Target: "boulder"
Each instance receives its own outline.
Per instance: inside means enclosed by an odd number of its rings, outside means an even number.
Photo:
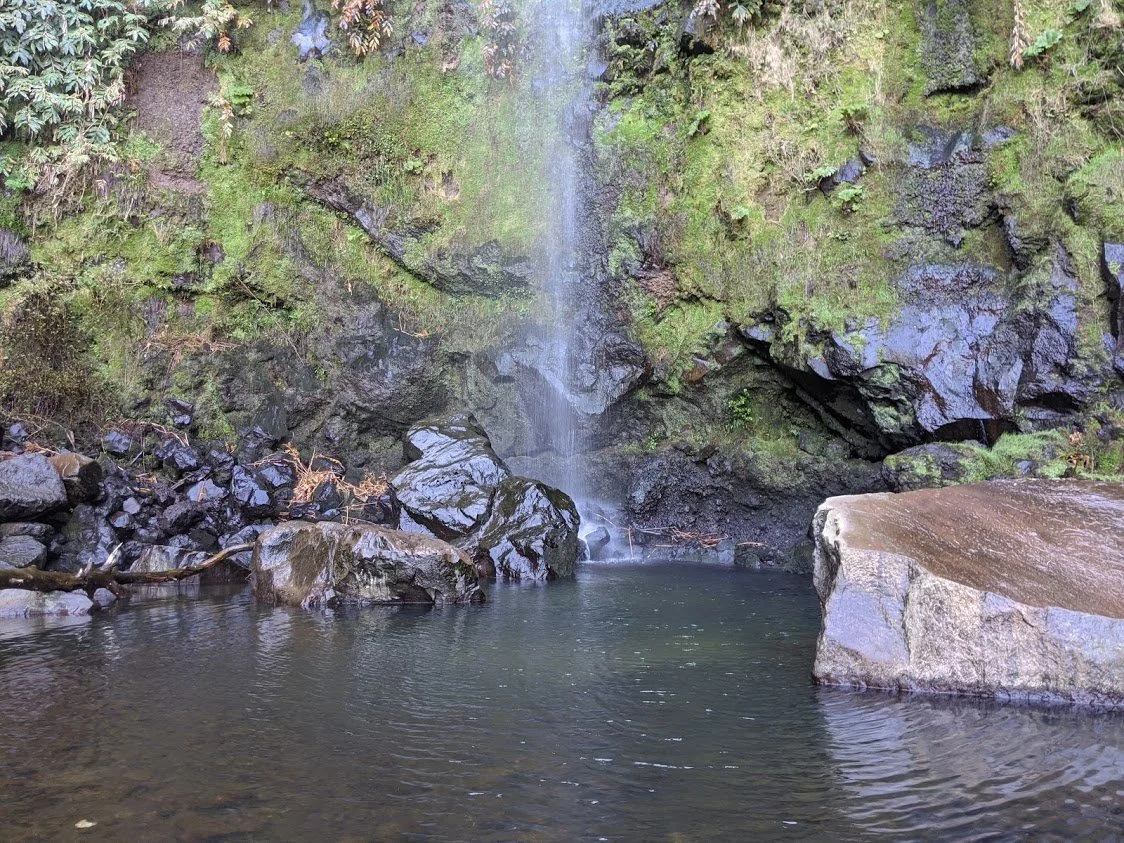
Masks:
[[[80,453],[65,451],[48,458],[52,465],[58,473],[64,484],[70,505],[74,506],[80,503],[86,503],[96,500],[100,493],[103,474],[101,465],[94,460]]]
[[[584,537],[588,553],[588,558],[595,561],[603,559],[606,551],[611,543],[611,535],[605,526],[599,526],[594,529]]]
[[[48,616],[69,616],[88,615],[94,604],[90,598],[79,592],[62,592],[40,593],[22,589],[1,589],[0,594],[0,618],[18,618]]]
[[[579,551],[578,530],[579,516],[573,501],[563,493],[534,480],[518,477],[508,477],[496,489],[496,499],[488,522],[476,540],[473,556],[479,570],[514,581],[552,580],[573,575]]]
[[[450,540],[467,536],[482,525],[491,511],[493,494],[498,485],[511,474],[493,450],[487,435],[470,414],[457,414],[446,420],[412,427],[406,434],[404,448],[406,457],[412,461],[391,479],[390,484],[396,499],[411,521],[423,527],[437,537]]]
[[[435,604],[481,602],[483,598],[472,563],[465,553],[438,539],[369,525],[356,526],[333,523],[286,522],[260,534],[252,558],[252,584],[259,598],[287,605],[314,606],[397,604]]]
[[[30,536],[17,535],[0,538],[0,567],[22,568],[32,566],[42,568],[47,555],[47,547],[36,539]]]
[[[65,508],[68,504],[67,492],[62,479],[47,457],[40,454],[24,454],[0,462],[0,521],[8,521],[39,517]]]
[[[814,578],[823,608],[823,622],[813,674],[820,683],[886,689],[1066,701],[1124,708],[1124,518],[1124,484],[1020,479],[910,492],[831,498],[821,505],[812,524],[816,540]]]

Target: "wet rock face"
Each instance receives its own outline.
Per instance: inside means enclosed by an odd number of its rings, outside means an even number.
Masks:
[[[573,575],[579,552],[578,532],[579,516],[573,501],[562,492],[527,478],[508,477],[498,486],[491,516],[479,535],[473,557],[479,568],[509,580],[552,580]]]
[[[1116,342],[1116,368],[1124,374],[1124,244],[1116,243],[1104,243],[1102,251],[1101,269],[1107,295],[1111,303],[1111,332]]]
[[[618,471],[627,478],[626,512],[636,552],[659,556],[675,555],[750,566],[780,567],[805,572],[809,569],[808,519],[825,495],[859,492],[884,488],[876,468],[862,461],[845,459],[845,452],[810,461],[800,469],[799,480],[777,478],[775,468],[752,459],[729,458],[710,446],[695,454],[676,449],[645,456]],[[700,541],[710,546],[704,554]]]
[[[929,79],[925,87],[925,94],[968,89],[981,85],[986,79],[974,55],[977,43],[970,15],[970,0],[928,0],[922,4],[920,20],[922,31],[921,60]]]
[[[897,281],[903,304],[899,314],[887,325],[874,320],[844,332],[818,337],[819,353],[809,353],[810,344],[787,348],[751,337],[817,404],[825,417],[873,442],[870,456],[908,447],[930,438],[977,438],[1015,429],[1019,414],[1042,423],[1059,423],[1081,406],[1108,374],[1085,369],[1078,354],[1077,284],[1068,254],[1058,246],[1043,295],[1031,306],[1019,307],[1000,276],[989,268],[970,265],[922,265],[913,267]]]
[[[814,673],[819,682],[888,689],[1025,698],[1049,698],[1117,707],[1124,706],[1124,561],[1120,534],[1124,526],[1124,486],[1076,481],[1015,480],[903,493],[830,498],[814,517],[816,586],[824,609]]]
[[[471,414],[458,414],[412,427],[404,438],[404,455],[410,462],[389,481],[394,501],[401,512],[400,528],[445,539],[467,552],[484,576],[516,580],[549,580],[572,575],[578,554],[578,513],[572,500],[564,493],[532,480],[513,476],[504,462],[495,454],[487,434]]]
[[[302,19],[290,39],[292,44],[297,47],[299,61],[303,62],[313,58],[319,58],[327,54],[334,44],[326,34],[330,21],[330,17],[326,11],[315,9],[311,1],[306,0]]]
[[[387,213],[351,190],[339,180],[310,181],[304,188],[308,196],[334,210],[350,215],[389,257],[407,271],[442,291],[454,295],[472,295],[495,296],[529,291],[532,282],[533,266],[524,257],[505,254],[497,241],[490,241],[468,251],[445,251],[423,260],[415,258],[413,246],[431,230],[423,228],[389,228],[386,223]]]
[[[895,210],[895,220],[899,225],[917,228],[928,234],[938,236],[955,246],[962,241],[965,230],[979,227],[996,215],[996,205],[992,195],[986,155],[981,142],[972,131],[950,133],[925,127],[917,129],[922,139],[910,145],[908,164],[898,186],[898,200]]]
[[[468,535],[481,526],[491,510],[493,494],[500,483],[511,474],[493,450],[487,435],[471,415],[460,414],[438,423],[415,426],[407,432],[404,443],[405,456],[412,461],[390,480],[391,486],[402,509],[415,522],[439,538],[451,540]]]
[[[372,526],[351,526],[335,523],[287,522],[265,531],[259,538],[253,554],[252,569],[253,586],[259,598],[287,605],[314,606],[398,604],[435,604],[481,602],[483,598],[472,563],[463,552],[435,538]]]
[[[7,228],[0,228],[0,289],[29,269],[30,261],[30,251],[23,239]]]

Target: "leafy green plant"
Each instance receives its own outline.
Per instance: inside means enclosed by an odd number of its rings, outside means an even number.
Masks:
[[[854,134],[859,134],[870,115],[870,109],[868,105],[864,104],[848,104],[841,107],[840,112],[844,122],[850,132]]]
[[[1055,29],[1047,29],[1039,35],[1033,43],[1022,51],[1023,58],[1036,58],[1042,56],[1061,41],[1063,36],[1062,31]]]
[[[236,10],[227,0],[203,0],[197,15],[172,15],[159,21],[162,26],[169,26],[173,32],[186,38],[191,44],[212,43],[219,52],[226,53],[233,49],[232,31],[239,29],[245,29],[252,25],[252,19]],[[184,6],[184,0],[172,0],[169,9],[174,10]]]
[[[0,134],[9,132],[21,139],[64,143],[83,138],[94,143],[107,143],[110,132],[109,110],[124,98],[123,74],[131,56],[148,40],[146,10],[152,5],[148,0],[131,4],[114,0],[61,0],[50,4],[37,0],[6,0],[0,7]]]
[[[820,182],[835,175],[838,171],[837,167],[830,165],[821,165],[806,173],[803,179],[807,186],[814,188],[818,186]]]
[[[704,109],[699,111],[691,124],[688,128],[687,136],[692,137],[699,134],[706,134],[707,123],[711,115],[709,110]]]
[[[844,183],[832,194],[832,202],[845,213],[851,213],[862,200],[864,192],[862,186],[856,184]]]
[[[747,388],[728,401],[727,407],[730,419],[728,425],[731,430],[739,431],[750,429],[755,421],[752,395]]]

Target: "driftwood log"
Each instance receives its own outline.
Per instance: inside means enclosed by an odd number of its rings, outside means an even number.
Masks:
[[[248,543],[227,547],[196,566],[170,570],[147,572],[116,571],[112,554],[106,565],[96,568],[89,568],[78,573],[45,571],[32,567],[17,569],[0,569],[0,588],[17,588],[41,592],[84,590],[90,593],[102,587],[116,594],[120,594],[122,585],[150,585],[179,581],[201,574],[235,555],[252,550],[255,545]]]

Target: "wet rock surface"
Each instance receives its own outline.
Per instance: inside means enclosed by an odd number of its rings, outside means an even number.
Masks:
[[[481,526],[491,510],[494,493],[501,482],[510,476],[510,472],[493,450],[487,435],[471,415],[456,415],[445,421],[412,427],[407,433],[404,442],[405,456],[412,461],[390,480],[391,488],[402,510],[415,522],[437,537],[449,540],[468,535]]]
[[[971,4],[968,0],[929,0],[921,6],[920,22],[922,31],[921,60],[928,77],[925,94],[970,89],[986,81],[975,55],[977,40],[970,16]]]
[[[549,580],[572,575],[578,555],[578,513],[572,500],[564,493],[527,478],[515,477],[493,449],[488,436],[472,414],[457,414],[411,427],[404,437],[404,454],[409,463],[390,480],[391,493],[401,512],[401,529],[424,533],[453,542],[471,556],[484,575],[518,581]]]
[[[474,567],[467,555],[440,539],[372,526],[353,526],[334,523],[288,522],[266,530],[259,538],[253,554],[252,579],[257,597],[286,605],[315,606],[395,604],[434,604],[480,602],[483,598]]]
[[[327,11],[316,9],[311,0],[305,0],[303,16],[301,20],[291,37],[291,43],[298,49],[298,59],[303,62],[311,59],[323,57],[332,49],[333,42],[327,35],[327,30],[330,23],[330,17]]]
[[[89,614],[95,602],[82,593],[40,593],[19,589],[0,589],[0,618],[21,618],[55,616],[80,616]]]
[[[819,342],[786,346],[772,341],[773,333],[748,332],[748,337],[797,383],[827,420],[867,439],[871,456],[908,447],[930,438],[977,438],[1016,429],[1019,416],[1042,423],[1059,423],[1078,410],[1111,375],[1083,363],[1078,347],[1077,288],[1069,255],[1058,247],[1040,297],[1033,307],[1018,307],[999,275],[984,266],[916,265],[897,281],[903,304],[899,313],[888,325],[876,320],[843,332],[812,338]]]
[[[0,462],[0,521],[12,521],[35,518],[53,513],[67,506],[68,502],[67,492],[62,479],[47,457],[41,454],[27,453]]]
[[[579,516],[573,501],[565,494],[542,483],[522,477],[507,477],[496,489],[491,515],[477,538],[473,558],[479,568],[490,574],[517,581],[550,580],[573,575],[579,552],[578,534]]]
[[[387,212],[353,192],[340,181],[312,181],[305,186],[306,195],[328,207],[351,216],[386,254],[403,269],[448,294],[496,296],[508,293],[528,292],[531,284],[533,271],[531,263],[523,257],[505,254],[497,241],[490,241],[467,251],[443,251],[422,260],[416,258],[412,246],[430,232],[423,227],[394,229],[386,225]]]
[[[906,493],[830,498],[819,508],[812,527],[816,538],[815,581],[823,606],[823,623],[814,670],[818,682],[888,689],[1025,698],[1047,698],[1117,707],[1124,704],[1124,506],[1124,485],[1079,481],[1012,480]]]

